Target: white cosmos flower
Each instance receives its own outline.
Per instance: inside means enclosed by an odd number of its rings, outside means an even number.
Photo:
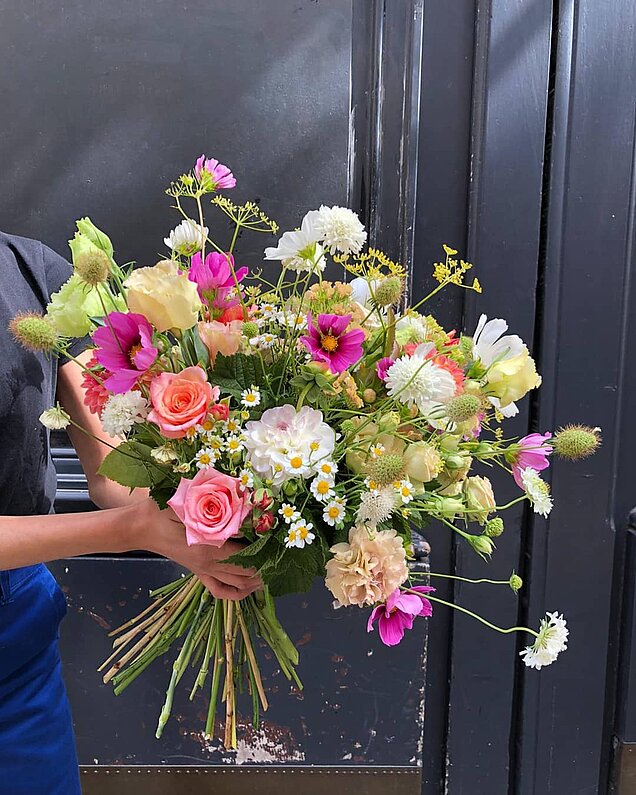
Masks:
[[[455,395],[457,390],[457,385],[451,373],[446,369],[436,364],[425,356],[435,347],[430,343],[426,343],[419,346],[411,357],[403,356],[396,360],[387,371],[386,386],[388,394],[400,402],[411,407],[415,404],[424,417],[439,405]]]
[[[521,338],[516,335],[504,335],[508,328],[506,321],[502,319],[495,319],[488,321],[486,315],[482,314],[479,321],[473,337],[473,355],[489,368],[495,361],[502,361],[522,354],[526,347]]]
[[[122,394],[116,394],[109,396],[102,411],[101,420],[105,432],[111,436],[120,436],[131,430],[134,424],[145,420],[149,411],[149,404],[145,397],[137,390],[132,390]]]
[[[360,504],[356,517],[356,523],[361,524],[366,524],[373,528],[377,527],[377,524],[390,518],[397,505],[397,497],[395,489],[391,486],[375,491],[370,491],[362,494]]]
[[[520,475],[524,489],[532,504],[534,512],[544,517],[549,515],[553,506],[549,485],[540,477],[538,472],[529,467],[520,470]]]
[[[549,665],[557,659],[559,653],[566,650],[569,632],[562,614],[554,613],[547,613],[545,618],[541,622],[538,636],[532,646],[528,646],[520,653],[526,666],[539,670],[544,666]]]
[[[200,225],[190,219],[185,219],[176,227],[171,231],[168,237],[164,239],[164,243],[171,249],[179,254],[186,256],[191,256],[201,249],[208,235],[208,228]]]
[[[502,416],[506,418],[510,418],[516,416],[519,412],[517,405],[513,402],[508,404],[504,407],[501,406],[501,402],[498,397],[490,396],[488,398],[489,401]]]
[[[308,212],[304,219],[309,218],[313,228],[318,234],[317,239],[321,241],[325,247],[332,255],[338,251],[344,254],[359,253],[367,238],[367,234],[356,213],[349,209],[338,206],[329,207],[322,205],[319,210]]]
[[[70,423],[70,416],[57,402],[55,406],[43,411],[39,418],[39,420],[43,426],[51,430],[61,430],[66,428]]]
[[[322,271],[325,267],[325,261],[323,248],[318,242],[320,236],[312,219],[309,212],[304,218],[299,230],[285,232],[280,238],[276,247],[269,247],[265,249],[265,260],[280,260],[285,268],[298,272],[306,271],[310,272],[316,269]]]
[[[288,404],[283,406],[267,409],[259,420],[247,422],[244,431],[244,441],[247,452],[246,458],[256,473],[263,478],[271,480],[277,487],[291,478],[314,473],[322,460],[331,456],[335,446],[336,436],[334,430],[324,423],[322,412],[305,405],[297,412],[294,406]],[[297,462],[291,460],[297,456],[303,460],[299,467],[292,466]],[[309,463],[313,457],[316,462],[315,466]]]

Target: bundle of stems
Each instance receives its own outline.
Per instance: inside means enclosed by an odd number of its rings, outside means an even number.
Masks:
[[[173,663],[171,676],[156,730],[156,737],[160,738],[171,712],[175,690],[189,665],[198,670],[188,697],[193,699],[198,689],[204,688],[209,675],[211,681],[205,733],[206,739],[213,736],[219,694],[225,706],[224,746],[229,749],[237,748],[236,719],[236,693],[246,687],[252,698],[254,728],[258,726],[261,710],[267,710],[268,704],[255,652],[253,638],[259,635],[272,650],[283,673],[302,690],[302,686],[295,669],[298,663],[298,652],[278,621],[273,600],[267,588],[240,601],[214,599],[196,576],[188,574],[152,592],[153,602],[141,613],[109,634],[115,636],[113,653],[98,669],[107,671],[102,678],[105,683],[112,681],[115,693],[120,694],[156,659],[169,651],[174,643],[183,638],[180,649]]]

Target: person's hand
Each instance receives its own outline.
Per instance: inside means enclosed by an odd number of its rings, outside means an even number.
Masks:
[[[136,535],[138,547],[160,554],[191,570],[205,585],[213,596],[224,599],[237,600],[242,599],[262,587],[262,582],[254,569],[248,569],[220,562],[241,549],[241,545],[232,541],[226,541],[221,548],[200,544],[188,546],[183,525],[171,509],[160,510],[151,498],[147,498],[131,508],[136,514],[136,524],[140,531]]]

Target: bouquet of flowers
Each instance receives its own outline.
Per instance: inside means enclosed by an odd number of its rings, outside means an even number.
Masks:
[[[435,521],[461,537],[478,555],[488,559],[505,527],[499,511],[525,499],[543,517],[553,508],[548,483],[540,476],[552,454],[571,460],[591,455],[600,443],[599,429],[578,426],[506,440],[501,423],[517,412],[515,403],[542,382],[526,345],[499,319],[482,318],[470,336],[447,331],[423,308],[427,300],[448,285],[481,292],[478,279],[466,279],[472,266],[445,244],[443,260],[433,266],[434,289],[413,307],[404,306],[405,269],[366,243],[366,231],[354,211],[335,206],[307,212],[296,230],[288,231],[266,249],[258,271],[236,263],[235,245],[242,231],[278,235],[278,227],[253,202],[237,205],[220,192],[236,186],[231,169],[205,156],[166,190],[183,219],[165,240],[167,257],[152,267],[119,266],[110,239],[85,217],[70,243],[75,273],[52,299],[44,317],[18,316],[11,325],[17,340],[32,347],[67,355],[70,340],[90,333],[94,354],[84,369],[85,401],[109,435],[122,438],[102,462],[101,474],[131,489],[146,488],[161,508],[171,507],[184,526],[188,543],[222,546],[227,539],[240,539],[244,546],[226,562],[258,570],[264,589],[240,601],[214,598],[195,575],[185,576],[153,592],[150,607],[119,629],[104,678],[120,693],[158,657],[178,646],[157,731],[158,738],[169,716],[176,686],[192,666],[191,693],[209,687],[209,708],[205,733],[213,734],[218,701],[225,704],[224,745],[236,747],[236,689],[245,686],[252,697],[255,722],[268,703],[258,667],[256,635],[271,648],[283,673],[299,687],[298,652],[276,618],[275,600],[278,595],[308,591],[315,577],[323,577],[338,606],[368,609],[368,630],[389,646],[397,644],[418,616],[431,616],[435,602],[478,615],[437,598],[428,582],[413,582],[407,563],[412,552],[411,529]],[[548,613],[537,631],[520,627],[533,641],[522,653],[525,664],[536,669],[553,662],[566,645],[568,631],[562,614]],[[498,505],[489,478],[474,471],[479,465],[506,469],[519,487],[519,497],[506,505]],[[228,239],[212,239],[203,214],[211,196],[211,207],[230,221]],[[57,404],[40,418],[48,428],[65,428],[73,419]],[[343,272],[343,281],[327,281],[322,274],[329,262]],[[517,592],[522,580],[514,574],[500,583]]]

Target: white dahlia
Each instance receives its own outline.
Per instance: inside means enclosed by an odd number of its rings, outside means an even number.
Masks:
[[[116,394],[109,396],[102,411],[101,420],[105,432],[111,436],[120,436],[131,430],[134,424],[145,420],[149,411],[149,405],[147,399],[138,391],[132,390],[122,394]]]
[[[446,369],[436,364],[432,360],[425,358],[432,349],[433,345],[425,343],[417,348],[412,356],[403,356],[396,360],[387,371],[386,384],[388,394],[409,407],[416,405],[420,412],[425,416],[436,409],[441,404],[455,395],[457,390],[457,384],[452,374]]]
[[[308,212],[303,221],[299,230],[285,232],[280,238],[276,247],[269,247],[265,249],[265,259],[281,261],[285,268],[298,272],[306,271],[310,272],[316,269],[323,271],[325,267],[325,261],[323,248],[318,242],[320,236]]]
[[[201,249],[208,235],[208,228],[200,225],[190,219],[185,219],[171,231],[168,237],[164,239],[164,243],[172,250],[179,254],[186,256],[191,256]]]
[[[566,650],[569,632],[566,625],[566,620],[556,612],[548,613],[541,622],[538,635],[533,645],[525,648],[520,654],[525,665],[538,670],[556,660],[560,652]]]
[[[318,211],[310,211],[304,218],[309,218],[317,233],[318,238],[332,255],[338,251],[344,254],[359,253],[367,238],[367,234],[357,215],[352,210],[338,206],[329,207],[322,205]]]

